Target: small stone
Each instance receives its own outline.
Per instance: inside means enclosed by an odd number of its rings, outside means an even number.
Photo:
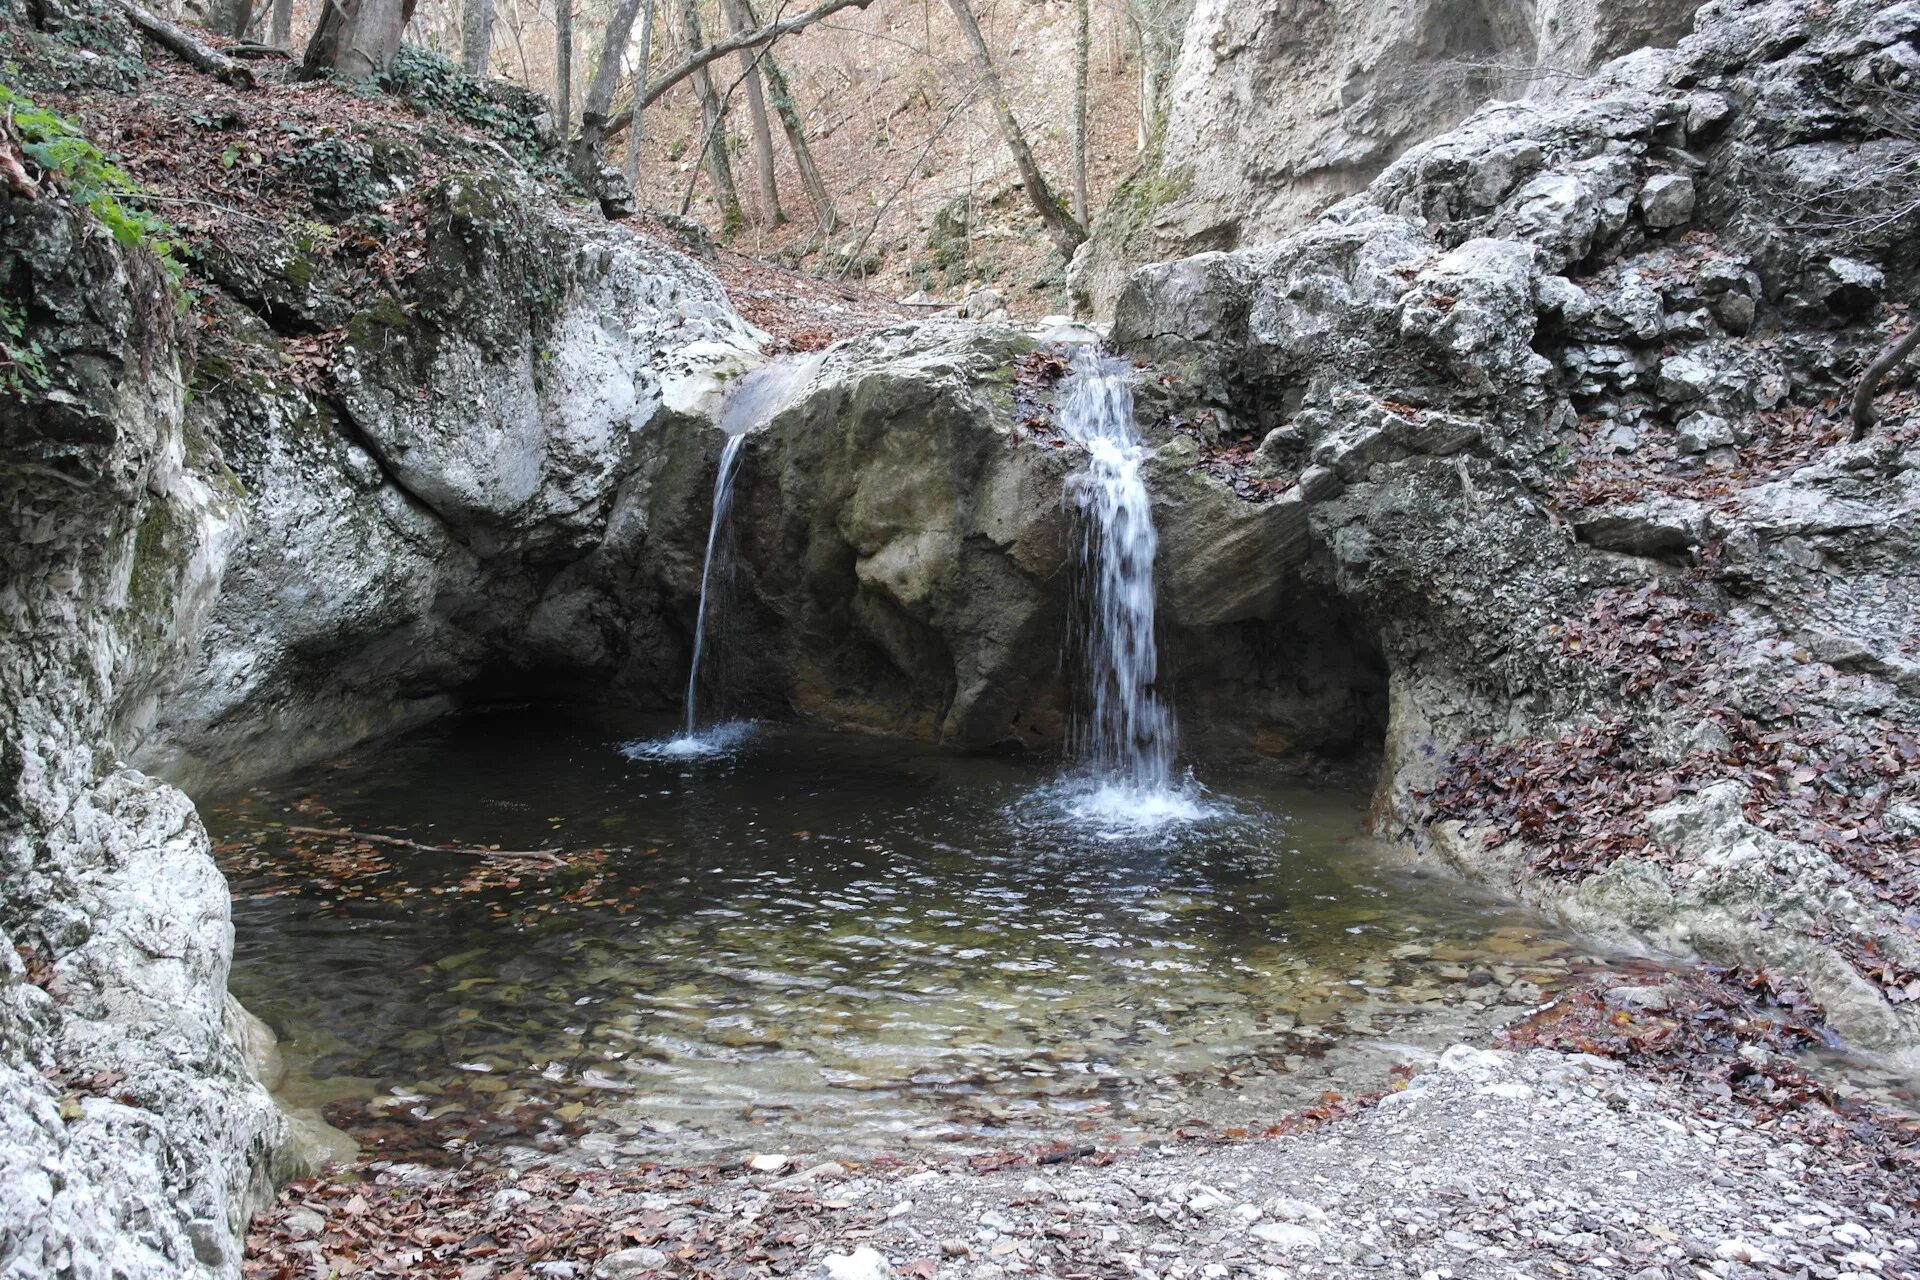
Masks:
[[[1704,412],[1691,413],[1677,425],[1676,447],[1684,454],[1698,454],[1734,444],[1736,438],[1732,426],[1725,418]]]
[[[1716,380],[1716,370],[1701,361],[1688,356],[1677,355],[1663,359],[1659,367],[1657,388],[1660,395],[1669,401],[1684,402],[1700,399],[1711,390]]]
[[[325,1228],[325,1217],[312,1209],[301,1208],[290,1211],[284,1220],[284,1227],[288,1235],[297,1239],[307,1238],[319,1235]]]
[[[1663,229],[1684,225],[1692,219],[1696,197],[1692,178],[1679,174],[1658,174],[1648,180],[1640,192],[1639,201],[1642,217],[1650,228]]]
[[[1263,1242],[1279,1248],[1291,1250],[1304,1250],[1318,1247],[1320,1240],[1319,1233],[1300,1224],[1283,1222],[1263,1222],[1252,1227],[1250,1233]]]
[[[790,1158],[784,1154],[767,1153],[753,1155],[747,1163],[752,1171],[762,1173],[778,1173],[785,1169],[790,1162]]]
[[[606,1255],[599,1260],[592,1272],[596,1280],[636,1280],[657,1274],[667,1266],[667,1257],[661,1250],[642,1246],[623,1249]]]
[[[833,1254],[825,1258],[820,1265],[825,1280],[886,1280],[893,1275],[893,1269],[884,1256],[870,1246],[863,1246],[848,1254]]]

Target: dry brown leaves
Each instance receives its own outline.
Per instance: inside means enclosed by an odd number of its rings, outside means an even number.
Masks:
[[[1883,819],[1891,803],[1920,801],[1920,728],[1888,722],[1858,727],[1833,718],[1816,695],[1834,673],[1810,664],[1790,665],[1769,682],[1771,702],[1756,706],[1730,673],[1738,653],[1729,623],[1700,588],[1705,580],[1697,571],[1674,582],[1600,592],[1585,613],[1555,631],[1562,654],[1606,670],[1629,700],[1688,711],[1719,735],[1675,759],[1662,757],[1630,719],[1622,715],[1550,738],[1463,744],[1452,754],[1425,800],[1434,819],[1454,819],[1484,830],[1489,843],[1521,840],[1534,870],[1575,879],[1599,872],[1622,857],[1667,858],[1650,837],[1646,816],[1652,809],[1724,779],[1745,784],[1745,817],[1763,830],[1816,848],[1857,877],[1859,889],[1904,910],[1920,909],[1920,870],[1912,838],[1889,829]],[[1829,938],[1896,1001],[1920,998],[1920,976],[1887,961],[1863,939],[1842,935]]]
[[[1783,478],[1819,460],[1828,451],[1847,440],[1852,429],[1843,405],[1836,399],[1814,407],[1793,407],[1747,414],[1742,422],[1752,439],[1735,450],[1731,464],[1722,465],[1696,455],[1680,455],[1672,446],[1645,442],[1631,454],[1616,453],[1603,442],[1612,422],[1582,417],[1568,446],[1572,466],[1547,493],[1548,506],[1561,513],[1629,504],[1657,495],[1707,502],[1731,510],[1740,491]],[[1920,437],[1920,397],[1906,391],[1882,398],[1883,421],[1875,436],[1904,444]]]

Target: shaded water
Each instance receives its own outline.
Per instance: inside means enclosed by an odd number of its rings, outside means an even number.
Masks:
[[[1361,836],[1362,797],[1245,782],[1212,795],[1216,816],[1151,839],[1067,821],[1043,793],[1044,764],[953,756],[897,742],[770,728],[726,759],[625,759],[614,744],[642,727],[506,714],[457,720],[248,797],[209,816],[235,887],[236,995],[276,1026],[296,1075],[294,1102],[337,1101],[335,1116],[364,1138],[415,1126],[436,1142],[682,1159],[759,1149],[853,1153],[929,1144],[970,1151],[1048,1137],[1121,1142],[1186,1123],[1258,1127],[1330,1090],[1379,1088],[1389,1067],[1510,1018],[1581,958],[1524,912],[1405,866]],[[579,865],[550,877],[455,857],[378,851],[289,836],[276,823],[396,830],[421,841],[567,847]]]

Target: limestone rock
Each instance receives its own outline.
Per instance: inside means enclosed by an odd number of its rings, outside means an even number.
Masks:
[[[1573,5],[1532,0],[1495,11],[1445,0],[1398,6],[1371,0],[1259,4],[1199,0],[1190,16],[1168,99],[1164,138],[1125,179],[1070,267],[1070,286],[1078,314],[1106,316],[1136,266],[1204,251],[1261,245],[1302,226],[1327,207],[1358,191],[1409,148],[1450,128],[1488,100],[1551,96],[1608,60],[1648,45],[1670,45],[1688,31],[1698,0],[1591,0]],[[1542,167],[1545,152],[1537,141],[1516,137],[1508,147],[1479,155],[1461,190],[1488,208]],[[1698,105],[1701,134],[1714,128],[1714,104],[1704,97]],[[1562,188],[1552,198],[1578,198]]]

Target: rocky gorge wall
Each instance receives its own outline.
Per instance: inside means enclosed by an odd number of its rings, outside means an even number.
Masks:
[[[1916,292],[1913,171],[1920,6],[1717,3],[1701,9],[1698,32],[1676,48],[1620,59],[1567,99],[1492,106],[1389,166],[1369,188],[1270,248],[1202,255],[1136,272],[1116,311],[1115,342],[1177,379],[1225,438],[1260,440],[1246,470],[1309,496],[1306,582],[1349,601],[1379,637],[1391,674],[1392,711],[1380,812],[1389,829],[1598,933],[1769,970],[1809,987],[1837,1029],[1856,1044],[1913,1057],[1920,944],[1905,915],[1916,891],[1915,661],[1920,645],[1911,527],[1917,473],[1910,397],[1867,439],[1851,443],[1842,400]]]
[[[1168,99],[1164,129],[1105,209],[1068,274],[1078,313],[1108,318],[1130,271],[1140,266],[1204,251],[1250,247],[1275,240],[1366,185],[1409,147],[1444,132],[1489,100],[1549,97],[1579,90],[1581,80],[1609,59],[1646,47],[1671,45],[1688,31],[1698,0],[1417,0],[1412,4],[1359,0],[1320,0],[1248,5],[1226,0],[1200,0],[1189,19]]]
[[[119,763],[150,721],[170,677],[193,650],[236,534],[240,492],[207,440],[188,425],[183,396],[187,369],[170,283],[150,253],[122,248],[87,214],[0,194],[0,273],[10,297],[32,297],[49,380],[30,401],[10,403],[0,456],[5,582],[0,598],[0,1129],[0,1266],[8,1275],[165,1277],[238,1271],[237,1233],[292,1163],[287,1127],[238,1046],[254,1028],[225,991],[231,944],[226,887],[209,858],[206,834],[185,794]]]

